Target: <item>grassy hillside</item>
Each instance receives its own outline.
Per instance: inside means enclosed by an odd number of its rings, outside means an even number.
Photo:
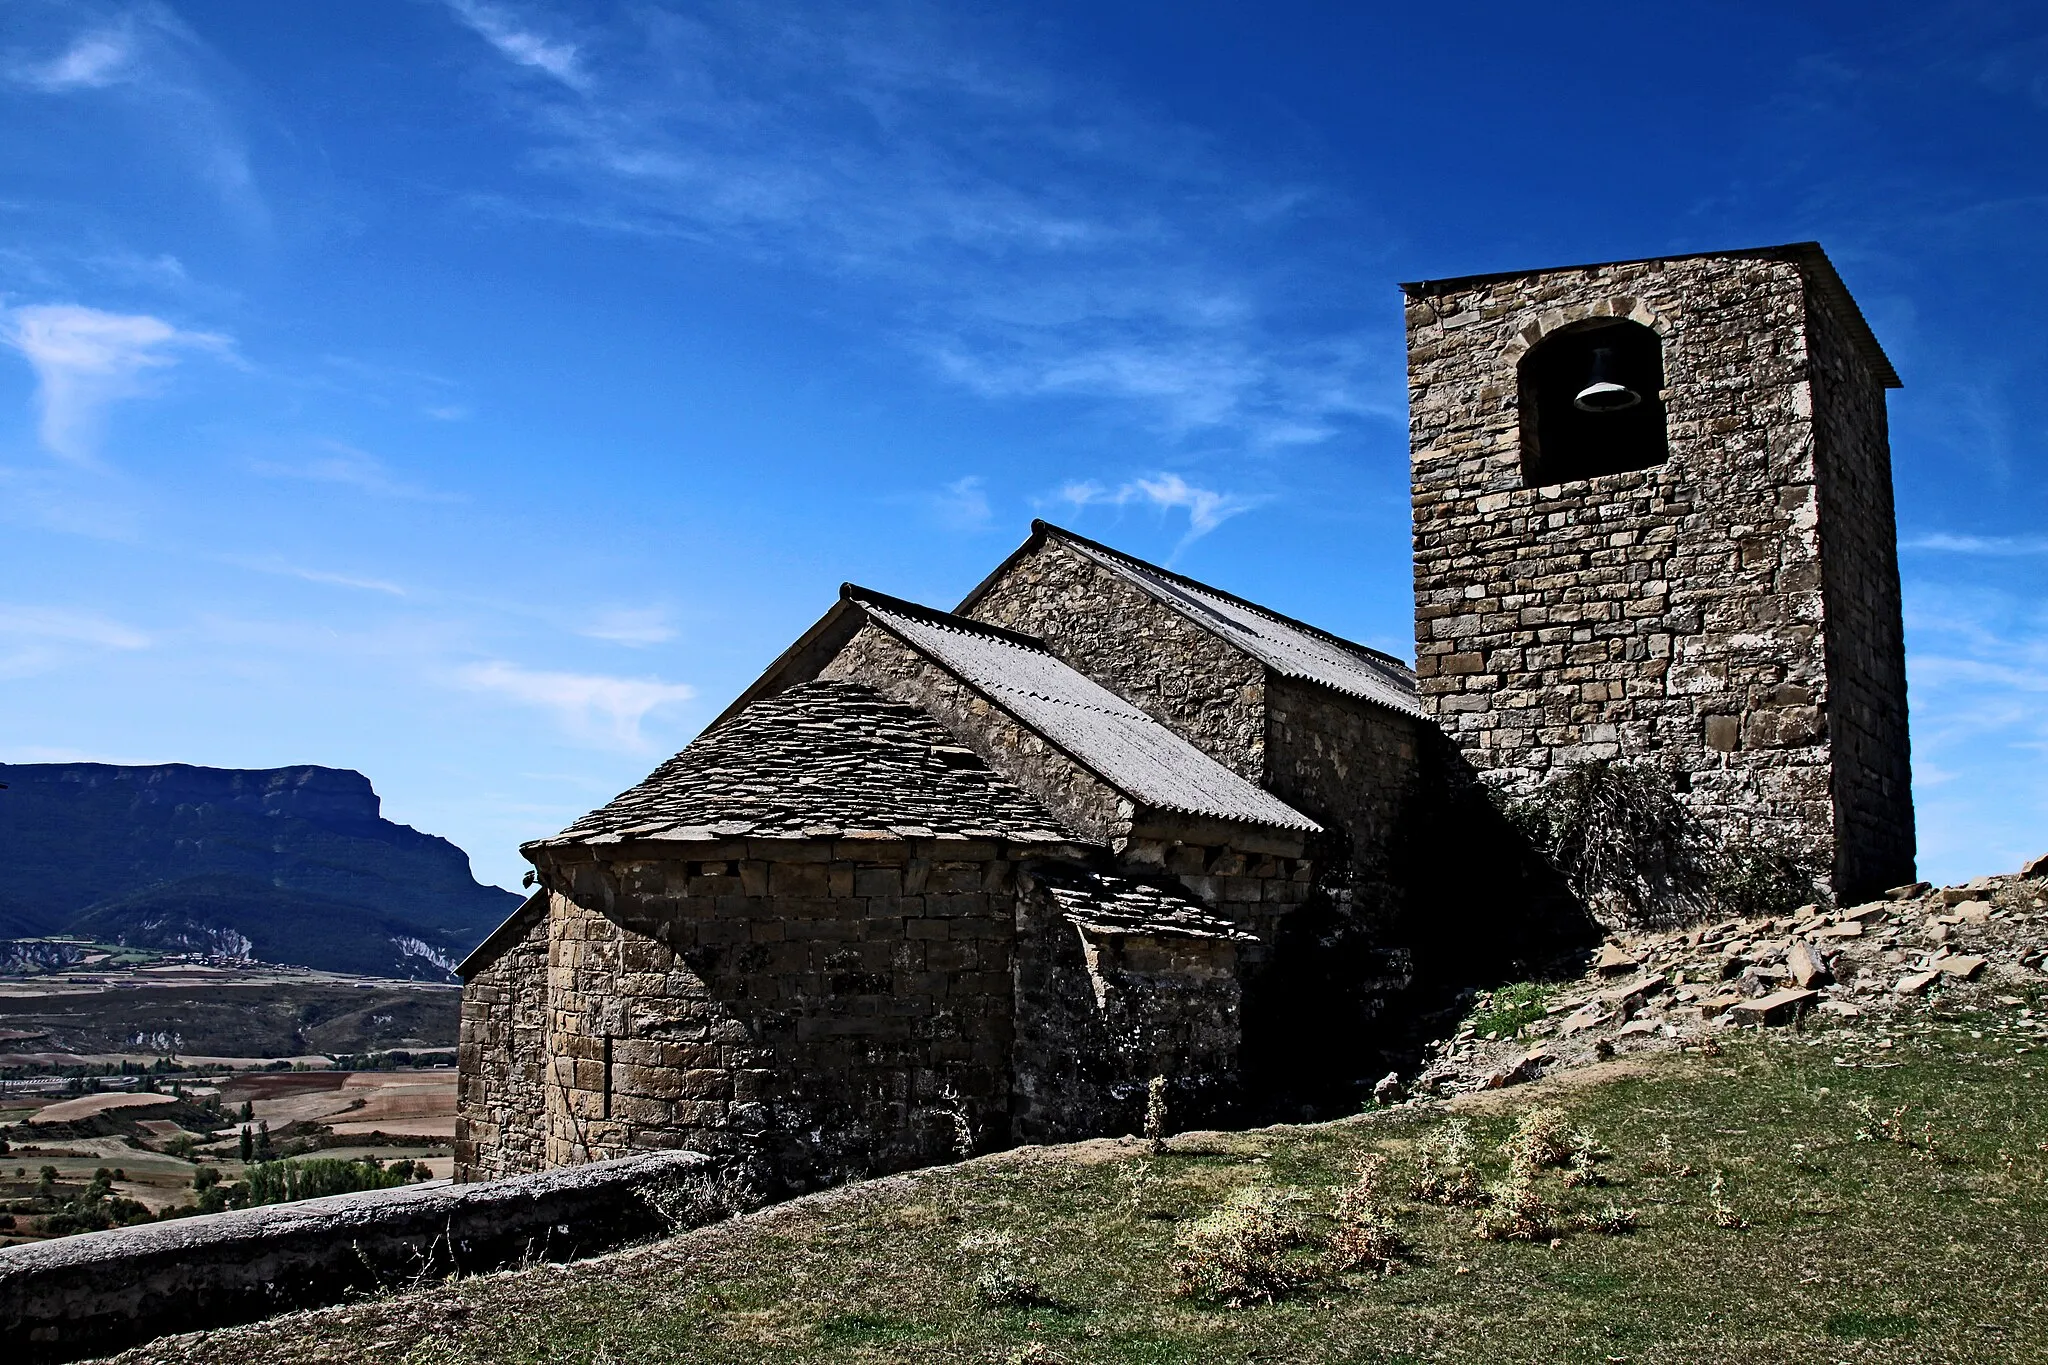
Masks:
[[[1914,1007],[1885,1021],[1732,1036],[1696,1052],[1641,1056],[1455,1102],[1410,1105],[1321,1126],[1179,1136],[1156,1155],[1135,1141],[1013,1153],[828,1194],[594,1262],[486,1277],[144,1348],[121,1359],[232,1364],[370,1358],[416,1362],[754,1362],[1671,1361],[2008,1361],[2048,1357],[2048,1121],[2036,1001]],[[1481,1240],[1473,1230],[1486,1211],[1417,1195],[1417,1182],[1460,1183],[1444,1140],[1469,1123],[1474,1177],[1496,1191],[1495,1223],[1510,1223],[1503,1144],[1536,1109],[1562,1109],[1580,1170],[1541,1168],[1519,1192],[1528,1240]],[[1212,1281],[1229,1258],[1212,1216],[1249,1189],[1300,1239],[1251,1265],[1287,1289],[1238,1308],[1178,1291],[1175,1261]],[[1398,1274],[1342,1264],[1335,1243],[1385,1251],[1385,1238],[1360,1237],[1380,1215],[1391,1221]],[[1382,1154],[1378,1201],[1341,1197],[1371,1155]]]

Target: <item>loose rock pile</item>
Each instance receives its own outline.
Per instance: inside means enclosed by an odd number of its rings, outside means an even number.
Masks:
[[[1937,997],[1962,1005],[2003,1005],[2027,1023],[2033,1016],[2020,988],[2048,981],[2048,854],[2013,875],[1986,877],[1938,889],[1923,883],[1893,889],[1881,899],[1831,912],[1814,905],[1777,919],[1733,920],[1686,930],[1610,938],[1582,979],[1559,985],[1542,999],[1542,1015],[1498,1037],[1481,1036],[1482,1022],[1501,1019],[1503,993],[1479,994],[1455,1036],[1434,1045],[1408,1093],[1443,1095],[1515,1084],[1553,1071],[1633,1052],[1709,1048],[1715,1035],[1731,1029],[1796,1025],[1811,1017],[1861,1020],[1874,1026]],[[1392,1088],[1383,1081],[1376,1095],[1391,1100]]]

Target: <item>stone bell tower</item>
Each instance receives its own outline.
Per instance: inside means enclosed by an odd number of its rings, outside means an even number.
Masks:
[[[1676,771],[1694,809],[1725,838],[1771,841],[1817,858],[1844,902],[1913,879],[1914,847],[1899,579],[1884,390],[1900,381],[1819,245],[1802,244],[1405,284],[1409,359],[1418,669],[1422,700],[1474,768],[1524,786],[1571,762],[1604,757],[1659,762]]]

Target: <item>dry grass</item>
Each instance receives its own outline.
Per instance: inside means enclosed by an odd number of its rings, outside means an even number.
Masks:
[[[837,1193],[577,1266],[537,1268],[145,1348],[130,1359],[249,1365],[374,1359],[422,1365],[887,1362],[1487,1361],[1492,1362],[1730,1361],[2002,1362],[2048,1357],[2048,1111],[2048,1053],[1990,1014],[1943,1020],[1921,1016],[1886,1053],[1841,1030],[1725,1041],[1719,1057],[1672,1056],[1579,1086],[1536,1085],[1473,1109],[1415,1106],[1323,1126],[1180,1136],[1153,1155],[1142,1142],[1090,1145],[1085,1165],[1050,1151],[1005,1155]],[[1281,1271],[1231,1292],[1181,1294],[1175,1269],[1209,1255],[1205,1276],[1247,1247],[1263,1248]],[[1547,1225],[1549,1238],[1481,1240],[1474,1220],[1519,1214]],[[1602,1184],[1571,1183],[1588,1131],[1613,1155],[1589,1161]],[[1387,1277],[1370,1253],[1397,1237],[1402,1274]],[[1498,1198],[1479,1209],[1463,1194],[1465,1173]],[[1895,1137],[1862,1133],[1906,1105]],[[1414,1197],[1434,1171],[1433,1199]]]

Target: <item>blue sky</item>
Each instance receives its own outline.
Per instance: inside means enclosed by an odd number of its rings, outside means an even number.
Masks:
[[[1045,516],[1374,645],[1412,654],[1400,279],[1819,238],[1907,380],[1893,403],[1923,874],[1948,879],[2009,868],[2048,845],[2048,16],[2026,5],[1396,6],[1292,3],[776,4],[522,0],[8,0],[0,32],[0,759],[342,765],[369,773],[394,817],[458,840],[487,879],[517,884],[517,846],[605,800],[684,742],[827,604],[842,579],[948,606]]]

